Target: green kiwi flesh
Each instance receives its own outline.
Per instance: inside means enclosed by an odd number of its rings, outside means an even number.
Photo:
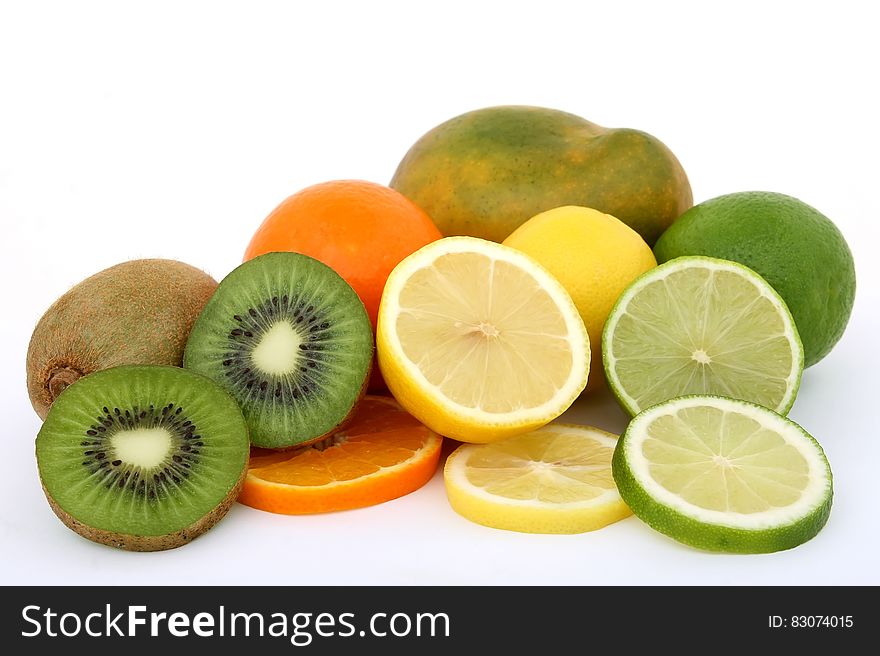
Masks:
[[[278,252],[262,255],[240,265],[223,280],[192,328],[184,353],[184,366],[216,381],[238,400],[248,424],[251,442],[258,447],[283,449],[313,442],[333,432],[349,418],[365,390],[372,360],[373,340],[368,314],[356,293],[335,271],[313,258],[297,253]]]
[[[90,540],[124,549],[150,551],[172,548],[189,542],[221,520],[237,497],[247,471],[249,444],[246,424],[235,399],[210,380],[184,369],[167,366],[120,366],[93,373],[74,382],[57,397],[36,439],[36,453],[40,479],[51,508],[68,527]]]

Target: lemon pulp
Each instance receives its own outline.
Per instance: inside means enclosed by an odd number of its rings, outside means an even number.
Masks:
[[[379,363],[390,390],[409,412],[438,433],[465,441],[486,442],[521,433],[544,424],[561,414],[585,387],[590,357],[588,335],[571,299],[556,279],[529,257],[510,248],[478,239],[457,237],[435,241],[403,261],[390,275],[380,307],[377,337]]]

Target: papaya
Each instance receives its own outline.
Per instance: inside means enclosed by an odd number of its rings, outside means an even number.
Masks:
[[[427,132],[412,146],[401,161],[389,185],[423,208],[445,235],[468,235],[500,242],[532,216],[562,205],[586,206],[614,216],[636,230],[650,246],[672,222],[694,203],[688,177],[675,155],[657,138],[636,129],[602,127],[573,114],[548,108],[525,106],[498,106],[471,111],[447,121]]]

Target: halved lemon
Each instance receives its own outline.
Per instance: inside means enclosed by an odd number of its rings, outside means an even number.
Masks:
[[[617,491],[612,475],[611,464],[618,437],[595,428],[553,422],[535,431],[490,444],[461,446],[448,458],[444,472],[448,498],[454,510],[471,521],[495,528],[534,533],[577,533],[599,529],[632,514]]]
[[[468,442],[484,443],[525,432],[544,425],[566,410],[586,385],[591,353],[586,329],[568,293],[554,277],[529,256],[493,242],[467,237],[449,237],[429,244],[402,261],[390,274],[381,300],[377,330],[377,353],[382,374],[391,392],[408,412],[437,433]]]

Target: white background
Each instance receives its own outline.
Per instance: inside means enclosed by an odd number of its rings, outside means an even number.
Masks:
[[[4,246],[0,266],[5,316],[0,325],[3,414],[3,470],[0,476],[0,583],[109,583],[425,584],[880,583],[878,500],[879,437],[877,428],[878,226],[880,222],[876,23],[864,3],[834,2],[822,10],[806,3],[738,2],[723,10],[714,3],[405,2],[93,3],[3,2],[0,6],[0,216]],[[469,524],[448,507],[440,477],[406,498],[368,509],[310,517],[275,516],[238,505],[214,530],[178,551],[149,554],[126,553],[90,543],[63,527],[49,511],[38,482],[32,444],[40,425],[25,392],[24,360],[32,326],[53,300],[82,278],[125,259],[149,256],[179,258],[221,277],[238,264],[252,232],[277,202],[306,185],[330,179],[360,178],[387,183],[408,146],[433,125],[472,108],[516,102],[566,109],[603,125],[635,127],[657,135],[677,154],[689,174],[697,202],[724,193],[757,188],[797,195],[836,221],[853,247],[859,290],[848,332],[830,356],[806,372],[792,416],[824,444],[835,474],[835,503],[828,526],[816,539],[792,551],[762,556],[711,555],[680,546],[631,518],[593,534],[533,537]],[[580,402],[567,418],[619,431],[626,422],[608,397]]]

